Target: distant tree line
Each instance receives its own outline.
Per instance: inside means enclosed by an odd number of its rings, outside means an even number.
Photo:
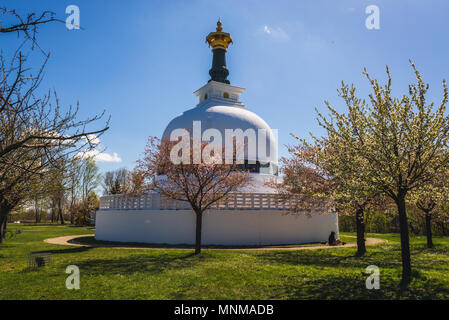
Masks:
[[[31,190],[24,194],[20,203],[10,212],[9,221],[25,221],[38,223],[43,222],[57,222],[63,224],[68,223],[82,225],[91,223],[92,216],[99,207],[99,198],[96,191],[100,185],[102,176],[99,171],[98,167],[92,159],[81,159],[75,158],[66,163],[64,167],[54,168],[47,174],[43,175],[42,179],[34,184]]]
[[[365,216],[364,222],[365,226],[365,232],[372,233],[399,233],[400,231],[399,219],[395,208],[391,208],[387,210],[380,210],[366,209]],[[412,234],[417,236],[420,235],[427,236],[427,224],[425,214],[415,206],[411,205],[407,205],[409,229]],[[431,231],[432,235],[445,236],[449,236],[449,220],[446,209],[444,209],[444,213],[440,214],[435,213],[435,217],[431,224]],[[357,228],[355,219],[349,215],[339,215],[339,232],[356,232]]]
[[[144,179],[140,173],[135,170],[129,170],[125,168],[121,168],[116,170],[105,172],[102,185],[103,187],[103,195],[115,195],[119,194],[134,195],[142,194],[144,190]]]

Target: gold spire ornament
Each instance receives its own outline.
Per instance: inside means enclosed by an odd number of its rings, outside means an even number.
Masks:
[[[230,43],[234,43],[233,42],[232,38],[229,33],[222,32],[222,24],[220,20],[218,20],[217,25],[216,32],[212,32],[206,37],[206,41],[212,49],[212,51],[216,50],[217,49],[222,49],[226,52],[228,47]]]

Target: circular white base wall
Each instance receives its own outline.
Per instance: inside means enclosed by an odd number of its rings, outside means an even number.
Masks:
[[[310,216],[303,214],[287,214],[281,210],[212,210],[203,215],[202,244],[207,245],[269,245],[309,243],[327,241],[329,236],[332,231],[336,232],[338,237],[338,217],[336,213],[321,214],[315,213]],[[99,210],[96,214],[96,227],[95,236],[97,240],[127,242],[156,243],[161,244],[195,244],[195,214],[190,210]]]

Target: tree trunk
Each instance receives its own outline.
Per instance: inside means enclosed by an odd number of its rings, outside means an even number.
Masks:
[[[38,201],[36,197],[35,199],[35,222],[38,223],[40,222],[40,215],[38,205]]]
[[[74,198],[74,192],[73,187],[72,185],[71,197],[69,209],[70,215],[70,222],[73,226],[74,222],[74,211],[73,213],[75,203]]]
[[[440,224],[441,230],[443,235],[445,236],[447,235],[446,230],[445,224],[444,222],[440,222]]]
[[[430,213],[426,213],[425,217],[426,219],[426,228],[427,242],[427,246],[428,248],[432,248],[433,246],[432,238],[432,234],[431,217],[432,217]]]
[[[61,197],[58,201],[58,215],[60,219],[61,225],[64,225],[65,222],[64,221],[63,215],[62,204],[62,200]]]
[[[200,254],[201,252],[201,245],[202,227],[202,212],[199,211],[195,211],[196,215],[196,233],[195,250],[195,254]]]
[[[4,238],[6,237],[8,215],[10,211],[11,211],[13,206],[9,205],[9,203],[4,199],[3,199],[0,204],[0,243],[2,243]]]
[[[411,262],[410,255],[409,236],[409,232],[408,228],[409,228],[406,210],[405,194],[398,197],[396,201],[397,206],[398,210],[400,229],[401,243],[402,269],[402,278],[401,282],[403,286],[407,286],[411,281]]]
[[[365,238],[365,229],[364,214],[364,210],[363,206],[358,205],[356,211],[356,221],[357,241],[357,255],[360,256],[364,255],[366,253]]]
[[[70,213],[70,222],[73,226],[74,222],[74,206],[75,205],[71,204],[69,209]]]
[[[7,217],[7,215],[2,212],[0,212],[0,245],[3,241],[3,240],[6,236]]]

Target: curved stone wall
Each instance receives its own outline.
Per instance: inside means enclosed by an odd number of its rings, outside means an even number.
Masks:
[[[302,214],[287,214],[282,210],[212,210],[203,216],[202,244],[207,245],[264,245],[297,244],[327,241],[330,233],[334,231],[338,234],[338,218],[335,213],[323,214],[313,214],[309,216]],[[167,244],[194,244],[195,238],[195,214],[190,210],[99,210],[96,214],[96,227],[95,236],[97,240]]]

